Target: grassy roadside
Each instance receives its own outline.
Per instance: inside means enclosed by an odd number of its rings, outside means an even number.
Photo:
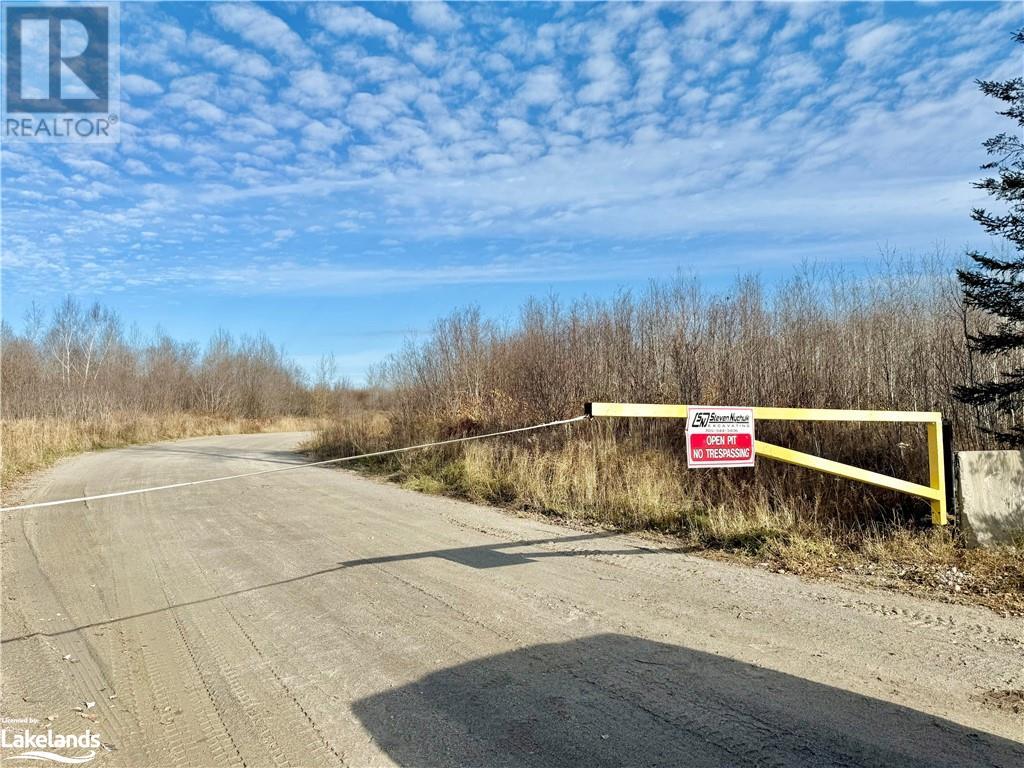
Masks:
[[[315,430],[319,424],[313,419],[294,417],[267,419],[244,419],[197,415],[185,413],[170,413],[161,415],[116,414],[87,419],[61,419],[49,418],[5,420],[0,427],[0,492],[8,493],[30,473],[46,468],[63,458],[92,450],[115,448],[157,441],[209,435],[286,431]]]
[[[816,507],[813,499],[778,503],[769,489],[750,485],[731,497],[697,485],[668,451],[644,450],[633,444],[582,435],[554,446],[539,441],[480,443],[369,460],[350,466],[418,491],[500,506],[520,514],[541,515],[574,526],[629,531],[670,538],[682,548],[711,557],[809,577],[851,581],[955,602],[982,605],[1007,615],[1024,615],[1024,548],[964,549],[950,531],[893,524],[837,525],[829,519],[827,504]],[[365,413],[339,421],[319,431],[305,449],[319,459],[407,444],[387,413]]]

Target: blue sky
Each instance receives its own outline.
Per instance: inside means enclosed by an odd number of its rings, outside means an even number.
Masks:
[[[750,270],[772,279],[806,259],[862,266],[884,247],[910,252],[988,244],[969,218],[984,138],[1007,127],[972,81],[1021,75],[1022,56],[1009,37],[1024,21],[1024,3],[628,4],[371,3],[362,5],[291,3],[123,3],[121,13],[121,142],[113,146],[11,143],[3,146],[3,317],[17,326],[31,300],[49,307],[67,293],[108,304],[138,326],[202,340],[219,327],[239,333],[262,329],[306,366],[328,351],[351,378],[452,307],[477,302],[489,315],[506,316],[529,294],[603,295],[682,270],[717,284]]]

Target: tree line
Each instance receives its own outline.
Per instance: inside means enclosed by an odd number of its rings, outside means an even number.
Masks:
[[[584,401],[662,402],[894,410],[939,410],[953,420],[962,447],[976,447],[992,443],[978,424],[993,423],[1000,415],[993,404],[960,402],[953,390],[998,375],[1005,361],[990,359],[973,350],[968,340],[993,329],[992,316],[967,306],[949,269],[947,256],[929,258],[889,258],[877,270],[860,274],[829,266],[805,266],[770,290],[756,275],[740,277],[727,289],[712,292],[691,276],[653,283],[640,293],[624,292],[609,300],[528,300],[517,321],[508,325],[485,318],[477,307],[459,311],[437,322],[428,338],[395,354],[372,372],[375,386],[392,394],[397,419],[453,430],[512,425],[579,413]]]
[[[70,296],[48,314],[33,304],[20,331],[4,320],[0,332],[3,356],[0,372],[0,411],[5,419],[47,417],[81,419],[113,414],[162,414],[180,412],[236,418],[262,419],[294,415],[322,416],[334,411],[353,390],[343,381],[338,381],[331,357],[324,358],[315,377],[310,377],[263,334],[235,338],[224,330],[216,332],[205,345],[175,340],[162,331],[148,338],[135,331],[126,332],[118,316],[98,303],[87,307]]]

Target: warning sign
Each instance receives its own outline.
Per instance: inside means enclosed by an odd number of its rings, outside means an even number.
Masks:
[[[697,406],[690,405],[687,411],[687,426],[686,431],[688,468],[715,467],[741,467],[754,465],[754,418],[752,408],[732,408]]]

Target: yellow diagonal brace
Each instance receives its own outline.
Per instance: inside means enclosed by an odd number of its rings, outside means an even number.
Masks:
[[[924,498],[933,501],[944,501],[944,491],[892,477],[879,473],[757,440],[755,440],[755,450],[757,456],[776,460],[795,465],[808,467],[819,471]]]

